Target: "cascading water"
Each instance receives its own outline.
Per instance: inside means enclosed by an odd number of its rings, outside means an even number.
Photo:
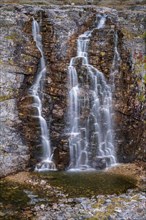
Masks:
[[[81,170],[85,169],[89,170],[103,168],[111,166],[116,163],[115,151],[114,146],[112,122],[112,95],[110,86],[106,82],[105,78],[102,72],[101,72],[88,63],[88,47],[93,30],[98,30],[104,28],[105,24],[106,18],[105,16],[100,16],[100,20],[96,28],[83,34],[79,36],[77,43],[77,56],[71,59],[70,64],[68,68],[69,82],[69,109],[68,111],[70,127],[70,136],[69,140],[70,154],[70,163],[69,170]],[[85,79],[81,80],[81,74],[82,72],[80,68],[84,69],[84,78]]]
[[[50,170],[54,170],[56,169],[55,165],[52,160],[52,155],[50,143],[49,134],[47,125],[46,121],[42,116],[42,107],[41,96],[43,89],[43,82],[45,78],[46,73],[46,69],[44,56],[43,52],[41,35],[40,34],[40,30],[38,22],[34,19],[33,21],[32,28],[33,37],[37,47],[41,54],[40,62],[40,66],[37,73],[36,77],[33,84],[29,90],[29,97],[30,95],[33,99],[33,102],[32,107],[36,109],[37,111],[37,115],[33,116],[34,118],[38,118],[40,124],[41,134],[41,142],[43,149],[42,161],[38,164],[36,166],[35,170],[38,171]]]
[[[110,75],[110,79],[112,87],[113,91],[114,90],[115,84],[115,76],[119,71],[120,62],[121,60],[120,55],[118,51],[118,35],[117,30],[114,34],[114,45],[115,43],[114,48],[114,56],[112,66]]]

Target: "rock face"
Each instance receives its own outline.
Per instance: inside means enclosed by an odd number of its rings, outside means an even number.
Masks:
[[[68,67],[71,57],[76,56],[77,40],[78,36],[96,25],[96,15],[103,13],[107,15],[106,26],[102,32],[93,32],[89,47],[89,55],[90,63],[105,74],[107,81],[111,82],[111,75],[114,57],[115,41],[115,33],[117,33],[117,48],[120,58],[114,78],[115,85],[113,92],[115,131],[115,143],[119,162],[129,162],[138,159],[143,160],[144,136],[144,103],[145,99],[144,88],[146,81],[144,74],[145,66],[145,42],[144,27],[145,21],[143,9],[133,10],[118,11],[108,8],[101,8],[90,6],[79,7],[75,6],[67,7],[38,7],[14,5],[1,5],[0,9],[0,13],[1,39],[0,37],[1,49],[0,61],[1,67],[1,96],[0,100],[1,108],[1,139],[0,154],[1,176],[24,169],[28,165],[32,167],[40,160],[42,147],[40,145],[40,126],[37,120],[32,119],[33,109],[29,107],[32,101],[28,95],[28,90],[33,82],[39,66],[40,53],[36,46],[32,36],[32,22],[33,16],[40,24],[43,46],[47,69],[47,74],[44,83],[44,87],[42,104],[43,108],[43,116],[47,121],[50,132],[51,143],[54,153],[54,160],[58,169],[65,169],[69,163],[69,148],[67,131],[68,123],[67,117],[68,101],[68,80],[67,75]]]
[[[116,131],[116,135],[117,145],[118,149],[119,161],[127,162],[131,161],[135,159],[144,159],[144,154],[143,156],[144,148],[145,137],[144,126],[145,126],[144,122],[145,118],[144,114],[145,92],[146,81],[145,80],[145,76],[146,65],[145,67],[146,40],[144,32],[145,26],[145,18],[143,12],[138,11],[134,11],[134,13],[130,13],[130,11],[126,11],[125,13],[119,12],[119,24],[121,32],[122,37],[121,42],[119,45],[119,50],[121,54],[121,61],[119,75],[115,80],[116,84],[115,101],[115,108],[116,116],[115,123],[118,127]],[[141,25],[139,27],[137,21],[140,21]]]
[[[15,51],[20,49],[16,47],[20,44],[22,48],[25,37],[21,30],[23,23],[25,23],[27,19],[23,14],[17,14],[13,8],[5,7],[0,8],[0,18],[1,36],[0,40],[1,48],[0,62],[1,66],[1,73],[0,77],[1,81],[1,90],[0,107],[1,115],[0,113],[1,120],[0,141],[1,139],[0,152],[0,165],[1,169],[0,172],[0,176],[6,175],[13,172],[24,169],[28,161],[29,157],[28,147],[22,137],[19,129],[21,122],[18,115],[18,110],[17,105],[20,89],[24,80],[24,72],[22,67],[17,65],[16,60]],[[19,57],[20,62],[21,64],[21,57]]]

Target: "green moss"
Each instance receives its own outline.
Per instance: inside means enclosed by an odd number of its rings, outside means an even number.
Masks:
[[[134,178],[126,177],[121,175],[117,175],[101,172],[83,172],[79,173],[73,172],[56,172],[50,173],[52,172],[48,173],[44,173],[38,174],[42,178],[48,179],[49,183],[53,185],[54,186],[59,187],[66,193],[71,197],[90,197],[94,195],[103,194],[112,194],[114,193],[119,194],[124,192],[129,188],[134,188],[136,184],[136,180],[132,179]]]
[[[27,196],[19,186],[15,184],[11,184],[7,182],[3,181],[5,182],[0,182],[0,202],[6,203],[11,200],[12,202],[13,200],[12,204],[18,208],[20,208],[24,206],[29,200],[29,198]]]
[[[93,208],[97,209],[97,212],[95,216],[88,219],[89,220],[96,220],[94,219],[99,220],[99,219],[102,220],[108,220],[110,215],[114,214],[116,206],[117,207],[123,209],[125,209],[127,203],[131,201],[131,198],[116,197],[112,197],[114,198],[111,198],[111,202],[106,206],[106,210],[104,212],[100,210],[104,205],[106,198],[102,199],[99,198],[97,203],[95,204]],[[133,196],[134,200],[138,201],[139,199],[140,198],[136,195],[137,196]]]
[[[0,59],[0,65],[4,64],[3,63],[2,59],[1,61]]]
[[[105,52],[100,52],[100,54],[101,56],[105,56]]]
[[[33,71],[32,67],[29,67],[28,70],[29,73],[32,73]]]
[[[0,203],[1,205],[0,210],[3,215],[3,220],[20,219],[24,219],[23,216],[23,212],[28,205],[30,201],[29,197],[27,195],[24,191],[22,187],[17,184],[11,183],[1,180],[0,183]]]
[[[11,95],[6,95],[8,96],[0,96],[0,102],[2,102],[6,100],[8,100],[12,98]]]
[[[32,56],[25,54],[21,54],[23,60],[27,61],[25,62],[30,62],[30,61],[32,58]]]
[[[2,214],[3,214],[3,220],[16,220],[20,219],[24,220],[29,219],[36,219],[33,214],[34,213],[30,211],[35,205],[36,204],[40,205],[42,204],[46,204],[47,201],[54,203],[58,201],[58,199],[51,191],[43,189],[40,185],[31,185],[27,183],[18,183],[11,181],[6,180],[1,178],[0,183],[0,214]],[[1,219],[1,215],[0,215],[0,219]],[[32,177],[35,178],[35,176]]]
[[[124,34],[125,38],[130,40],[134,38],[135,37],[137,37],[137,34],[135,33],[130,32],[127,28],[122,28],[122,33]]]
[[[145,100],[145,96],[146,95],[142,94],[141,95],[140,94],[138,98],[140,102],[145,102],[146,98]]]
[[[9,60],[9,64],[12,65],[14,65],[14,61],[11,57]]]
[[[143,77],[144,82],[146,85],[146,73]],[[146,65],[146,64],[145,63],[145,65]]]
[[[4,37],[6,40],[16,40],[18,37],[19,36],[15,33],[12,34]]]

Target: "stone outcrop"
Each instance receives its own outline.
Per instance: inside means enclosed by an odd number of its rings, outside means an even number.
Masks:
[[[89,48],[89,55],[90,63],[105,74],[106,78],[110,83],[110,74],[113,62],[115,41],[114,42],[115,32],[118,34],[118,49],[121,59],[118,68],[118,72],[115,76],[115,88],[113,93],[115,130],[115,139],[118,158],[119,162],[129,162],[138,159],[143,160],[144,138],[144,103],[145,99],[144,88],[146,81],[144,74],[145,64],[145,41],[144,28],[145,22],[143,9],[135,10],[118,11],[107,8],[101,8],[90,6],[78,7],[68,6],[60,7],[56,6],[44,7],[12,5],[0,5],[0,13],[1,39],[0,37],[1,49],[0,61],[1,67],[1,96],[0,100],[1,108],[1,133],[0,160],[1,169],[0,176],[6,175],[10,173],[25,169],[28,165],[32,167],[40,160],[41,151],[40,140],[40,127],[37,120],[32,119],[33,109],[28,106],[32,101],[28,95],[28,90],[32,84],[39,65],[40,54],[33,40],[32,33],[32,22],[33,16],[40,24],[43,43],[43,47],[47,69],[47,75],[44,83],[43,100],[43,116],[47,121],[50,132],[51,143],[54,153],[54,159],[58,169],[65,169],[69,163],[69,151],[67,130],[68,124],[67,116],[68,100],[68,80],[67,75],[68,67],[71,57],[76,56],[77,40],[78,36],[96,25],[96,15],[102,13],[107,14],[106,28],[102,31],[98,31],[93,32]]]
[[[137,8],[137,10],[132,13],[132,11],[128,10],[124,12],[119,12],[119,26],[122,36],[119,46],[119,50],[121,54],[121,62],[120,67],[119,78],[117,75],[115,82],[116,86],[115,95],[115,108],[116,118],[115,123],[118,127],[116,132],[117,148],[119,157],[119,161],[124,162],[128,162],[132,161],[136,159],[144,159],[144,146],[146,136],[145,135],[145,120],[144,105],[146,97],[145,94],[146,81],[145,80],[145,72],[146,68],[145,63],[146,45],[144,29],[145,31],[145,19],[144,12]],[[141,8],[142,10],[145,8]]]
[[[6,175],[13,172],[24,169],[28,163],[29,157],[29,150],[25,140],[23,139],[22,134],[19,128],[21,123],[19,116],[17,105],[18,99],[20,93],[20,89],[23,83],[24,79],[24,72],[23,68],[19,65],[17,65],[15,53],[18,49],[20,51],[25,41],[25,37],[22,31],[22,27],[28,18],[23,14],[17,14],[13,7],[4,6],[0,8],[0,26],[1,32],[0,43],[1,47],[0,62],[1,68],[0,79],[1,83],[0,112],[1,121],[0,126],[0,139],[1,143],[0,148],[0,176]],[[21,57],[19,57],[20,64],[21,64]],[[20,48],[17,46],[20,45]]]

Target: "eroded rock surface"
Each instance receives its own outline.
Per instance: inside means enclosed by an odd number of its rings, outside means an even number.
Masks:
[[[13,7],[4,7],[0,9],[0,21],[1,35],[0,42],[1,48],[0,61],[1,67],[0,84],[1,88],[0,107],[0,115],[1,119],[0,130],[0,138],[1,142],[0,149],[0,166],[1,168],[0,173],[0,177],[16,171],[25,169],[29,159],[29,154],[28,147],[26,143],[23,139],[21,135],[21,131],[19,129],[21,122],[18,115],[18,110],[17,105],[19,94],[20,88],[24,80],[24,74],[23,70],[19,64],[19,67],[15,61],[15,51],[18,43],[22,45],[24,38],[19,20],[21,20],[22,23],[26,21],[24,16],[17,14]]]

